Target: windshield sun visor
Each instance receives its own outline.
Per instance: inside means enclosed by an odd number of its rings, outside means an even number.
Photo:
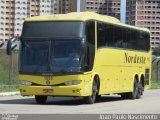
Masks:
[[[66,37],[64,38],[69,37],[82,37],[83,35],[83,22],[77,21],[76,22],[72,21],[48,21],[50,22],[46,21],[48,22],[25,22],[23,26],[23,30],[22,33],[21,38],[53,38]],[[20,40],[23,41],[23,39]]]

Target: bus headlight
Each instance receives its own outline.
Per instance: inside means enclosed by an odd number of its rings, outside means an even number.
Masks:
[[[81,80],[72,80],[74,81],[65,82],[65,85],[69,86],[70,85],[76,85],[81,83]]]
[[[20,80],[20,84],[29,86],[33,84],[32,83],[28,81],[24,80]]]

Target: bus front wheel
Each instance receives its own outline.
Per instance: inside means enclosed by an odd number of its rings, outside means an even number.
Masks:
[[[35,95],[35,99],[38,105],[39,104],[45,104],[47,99],[47,96],[43,96]]]
[[[87,104],[92,104],[96,101],[96,97],[98,92],[98,84],[97,80],[95,80],[93,81],[92,90],[92,95],[90,96],[85,97],[84,99]]]

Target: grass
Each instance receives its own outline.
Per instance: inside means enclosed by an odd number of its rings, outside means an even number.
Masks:
[[[15,51],[15,54],[14,52],[12,56],[12,60],[13,64],[12,67],[10,66],[11,60],[10,56],[6,55],[6,50],[0,50],[0,57],[1,55],[0,60],[0,92],[13,92],[18,90],[18,55]],[[11,79],[9,79],[9,73],[11,72]],[[10,69],[11,71],[9,71]]]
[[[158,81],[151,81],[151,85],[150,89],[160,89],[160,80]]]
[[[0,88],[0,92],[12,92],[19,91],[18,85],[1,85]]]

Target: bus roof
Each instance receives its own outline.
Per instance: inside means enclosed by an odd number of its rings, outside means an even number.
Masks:
[[[125,27],[133,28],[134,29],[143,30],[148,32],[150,31],[146,28],[142,28],[129,25],[121,23],[117,18],[105,15],[101,15],[94,12],[71,12],[73,13],[63,14],[57,14],[49,15],[41,16],[37,16],[25,19],[27,20],[24,20],[29,22],[34,21],[80,21],[95,20],[109,23],[119,25]]]

